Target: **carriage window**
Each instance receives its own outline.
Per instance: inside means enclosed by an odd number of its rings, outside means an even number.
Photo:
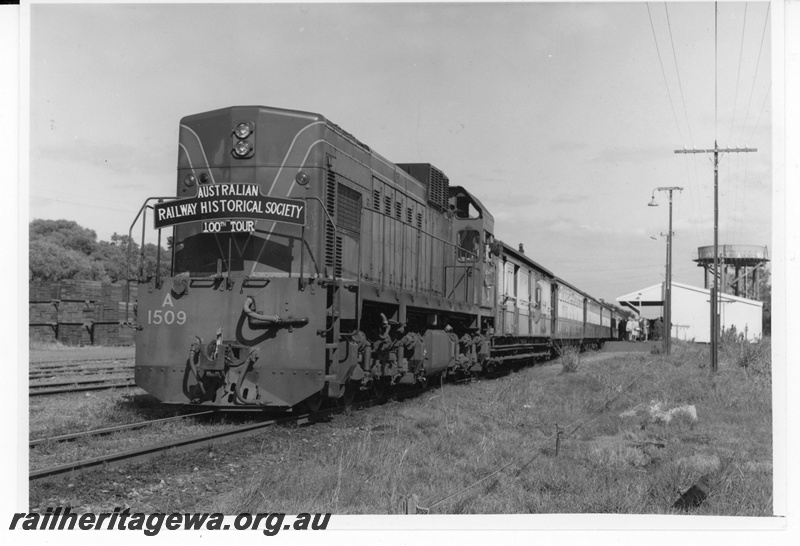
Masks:
[[[472,262],[477,261],[479,252],[480,236],[478,231],[474,230],[463,230],[458,232],[458,260]]]

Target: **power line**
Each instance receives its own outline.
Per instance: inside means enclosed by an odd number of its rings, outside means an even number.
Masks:
[[[664,67],[652,18],[652,14],[648,3],[646,3],[651,30],[655,45],[663,79],[677,131],[682,142],[684,142],[684,140],[674,105]],[[699,214],[699,209],[697,192],[693,190],[692,204],[695,216]],[[690,175],[687,158],[685,162],[687,181],[691,184],[693,182]],[[695,241],[699,247],[699,233],[696,226],[694,226]],[[696,157],[695,160],[695,172],[696,170]],[[696,178],[694,183],[696,186]],[[690,128],[689,133],[691,134]]]
[[[736,109],[738,98],[739,85],[741,72],[743,48],[745,35],[747,11],[748,5],[746,1],[744,11],[742,33],[740,45],[740,51],[738,63],[737,74],[735,89],[735,96],[731,120],[729,136],[729,144],[731,140],[736,117]],[[755,82],[755,75],[754,80]]]
[[[738,140],[741,140],[744,134],[746,128],[747,118],[749,114],[751,102],[754,94],[754,90],[756,83],[756,79],[758,72],[766,32],[767,24],[769,20],[770,9],[770,5],[769,3],[765,17],[757,60],[756,67],[750,92],[748,103],[741,133]],[[749,144],[748,140],[745,144]],[[770,93],[767,90],[767,95]],[[771,89],[771,82],[770,87]]]
[[[666,1],[664,4],[669,32],[670,39],[678,82],[682,104],[687,125],[687,129],[689,134],[691,148],[694,148],[692,133],[688,118],[688,113],[686,108],[679,68],[672,34],[667,4]]]
[[[663,64],[659,49],[655,31],[649,6],[649,4],[646,4],[652,33],[662,74],[664,81],[674,119],[681,141],[684,141],[675,110]]]
[[[91,204],[83,202],[84,203],[79,202],[61,199],[57,199],[52,197],[48,197],[36,195],[31,195],[32,198],[42,199],[52,201],[63,203],[67,203],[82,206],[95,208],[107,210],[111,210],[129,213],[129,214],[133,214],[136,212],[135,209],[124,209]]]
[[[761,110],[758,117],[755,125],[749,139],[747,139],[747,143],[751,142],[756,130],[758,127],[758,123],[760,120],[761,116],[765,110],[766,103],[770,93],[772,84],[770,84],[765,95],[764,101],[763,101]]]
[[[119,204],[121,200],[118,198],[108,198],[100,197],[96,194],[90,194],[82,193],[80,197],[88,197],[91,201],[98,202],[96,201],[113,204]],[[38,184],[36,189],[44,191],[47,195],[60,195],[70,197],[75,197],[77,192],[73,191],[70,192],[40,187]]]
[[[739,188],[743,186],[743,181],[738,176],[735,181],[731,198],[731,192],[726,192],[726,225],[733,225],[729,229],[730,233],[737,233],[737,213],[736,203],[739,193]],[[748,5],[746,1],[744,11],[740,47],[735,88],[733,108],[730,124],[730,128],[728,141],[731,141],[736,118],[736,108],[738,101],[739,85],[741,73],[744,40],[746,28],[746,21]],[[727,176],[730,182],[730,162],[728,162]],[[739,167],[739,156],[737,156],[736,163],[736,170],[738,173]],[[732,198],[734,202],[733,207],[731,203]]]

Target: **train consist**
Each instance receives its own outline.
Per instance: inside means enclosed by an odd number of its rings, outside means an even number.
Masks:
[[[326,399],[350,401],[360,390],[383,394],[391,386],[421,384],[443,376],[468,376],[546,358],[563,345],[597,346],[614,337],[615,310],[583,292],[496,237],[493,216],[465,187],[450,185],[447,175],[430,164],[394,164],[319,114],[257,106],[225,108],[181,119],[176,196],[148,199],[139,216],[152,215],[156,230],[172,229],[172,275],[147,278],[140,272],[136,316],[135,383],[165,403],[260,409],[318,408]]]

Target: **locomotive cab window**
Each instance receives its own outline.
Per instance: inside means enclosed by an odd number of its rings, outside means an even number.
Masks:
[[[252,234],[248,233],[203,233],[192,226],[178,226],[176,230],[174,262],[174,274],[186,273],[199,277],[231,273],[243,273],[254,276],[267,275],[287,275],[297,268],[301,242],[300,230],[296,228],[297,234],[281,233],[283,229],[287,230],[295,228],[282,226],[274,228],[271,234],[259,230]]]
[[[460,219],[479,219],[483,217],[482,208],[470,194],[458,187],[453,187],[451,190],[451,197],[450,204],[456,217]]]
[[[458,260],[464,262],[476,262],[479,256],[480,244],[480,233],[476,230],[467,229],[458,232]]]

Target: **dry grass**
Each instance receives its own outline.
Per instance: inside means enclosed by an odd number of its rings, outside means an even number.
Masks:
[[[672,355],[584,353],[577,373],[563,373],[559,363],[529,368],[501,378],[435,389],[417,398],[348,414],[308,427],[281,427],[257,438],[177,456],[166,456],[139,469],[126,469],[126,485],[115,473],[97,474],[73,483],[31,488],[32,507],[67,499],[96,511],[128,502],[134,509],[165,509],[165,505],[191,511],[382,514],[403,512],[403,502],[413,493],[431,513],[675,513],[672,504],[702,476],[710,476],[713,487],[705,501],[690,513],[708,515],[769,516],[772,512],[772,472],[771,397],[768,350],[762,345],[745,348],[726,345],[717,375],[709,374],[707,347],[675,342]],[[670,409],[693,404],[698,420]],[[759,355],[755,360],[736,358],[747,350]],[[659,413],[674,415],[670,421],[652,418]],[[556,456],[556,431],[562,431]]]
[[[563,373],[576,373],[580,365],[581,354],[579,347],[566,346],[564,347],[557,348],[557,353],[562,366]]]
[[[289,444],[287,456],[296,464],[255,473],[245,491],[217,498],[212,508],[229,512],[264,510],[276,506],[288,511],[329,511],[337,513],[398,513],[408,495],[418,494],[422,506],[435,513],[674,513],[672,506],[682,492],[708,473],[715,481],[708,498],[692,512],[698,514],[765,516],[772,514],[770,382],[753,378],[752,367],[725,361],[716,377],[709,376],[702,347],[678,343],[671,358],[647,355],[625,356],[582,365],[579,372],[564,374],[551,365],[465,386],[448,386],[421,399],[384,406],[377,411],[335,424],[328,446],[304,451],[302,443]],[[650,409],[657,400],[663,410],[693,404],[699,420],[677,412],[669,422],[653,421]],[[558,456],[554,455],[556,427],[562,431]]]

